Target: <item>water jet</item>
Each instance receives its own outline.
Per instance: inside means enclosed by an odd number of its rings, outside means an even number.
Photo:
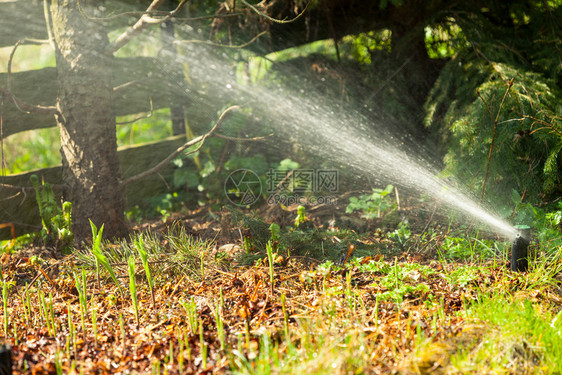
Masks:
[[[516,225],[515,228],[517,231],[512,247],[511,262],[511,270],[519,272],[527,271],[528,267],[528,253],[527,249],[530,242],[530,227],[526,225]]]

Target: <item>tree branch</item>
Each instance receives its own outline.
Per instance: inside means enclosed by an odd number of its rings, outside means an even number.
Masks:
[[[44,44],[49,43],[49,40],[35,39],[29,39],[25,38],[27,39],[21,39],[19,40],[15,43],[9,56],[7,68],[7,90],[11,92],[11,74],[13,59],[16,51],[19,46],[25,44]]]
[[[48,0],[43,0],[43,11],[46,24],[46,26],[48,37],[48,41],[54,51],[56,49],[54,36],[53,35],[52,25],[51,14],[50,15]]]
[[[32,186],[21,186],[2,183],[0,183],[0,187],[1,189],[14,190],[19,191],[23,193],[30,192],[32,192],[36,189]],[[65,188],[63,184],[51,184],[51,187],[55,190],[61,189]]]
[[[176,8],[165,16],[161,18],[154,18],[149,16],[148,14],[156,10],[165,0],[153,0],[153,1],[144,13],[134,25],[129,28],[116,39],[109,48],[109,53],[114,53],[125,45],[143,29],[150,24],[164,23],[177,14],[186,4],[190,0],[182,0]]]
[[[85,19],[92,21],[98,22],[102,22],[111,21],[123,17],[133,16],[154,15],[169,16],[171,11],[133,11],[125,12],[105,17],[95,17],[87,15],[81,6],[80,0],[78,0],[78,7],[81,14]],[[232,13],[219,15],[215,15],[192,17],[174,17],[175,20],[186,21],[196,21],[208,19],[222,18],[240,16],[245,14],[237,11],[236,13]]]
[[[137,117],[132,120],[128,121],[120,122],[116,122],[116,125],[122,125],[134,123],[140,120],[152,117],[154,109],[153,106],[152,98],[150,98],[150,110],[148,113]]]
[[[198,39],[190,40],[176,40],[173,42],[178,44],[180,43],[184,43],[203,44],[217,47],[226,48],[239,49],[244,48],[255,42],[258,38],[266,34],[267,32],[268,31],[263,31],[255,36],[247,42],[239,45],[230,45],[218,43],[213,42],[205,40],[196,40]]]
[[[150,169],[129,178],[121,182],[120,187],[124,187],[130,184],[145,178],[157,172],[165,166],[187,148],[196,144],[200,143],[196,149],[188,153],[188,155],[197,152],[203,145],[207,138],[211,137],[216,130],[221,124],[226,116],[230,111],[240,109],[240,106],[233,105],[227,108],[219,117],[217,121],[210,131],[187,142],[173,152],[166,158]]]
[[[12,65],[14,56],[17,49],[20,45],[27,44],[44,44],[49,43],[49,40],[31,39],[21,39],[16,42],[9,56],[7,68],[7,88],[5,89],[0,85],[0,93],[14,104],[20,111],[28,114],[32,112],[53,115],[60,113],[55,106],[47,106],[33,105],[25,102],[12,94],[11,89],[12,85],[12,81],[11,77],[12,73]]]
[[[20,99],[14,95],[9,91],[0,86],[0,93],[13,103],[21,112],[28,114],[33,113],[31,112],[49,115],[55,115],[60,114],[56,106],[47,106],[33,105],[25,102]]]
[[[260,141],[264,140],[268,137],[273,135],[273,133],[270,134],[265,136],[261,136],[250,138],[233,137],[224,135],[222,134],[216,133],[212,136],[214,137],[227,140],[230,141],[240,142],[255,141]]]
[[[486,186],[489,173],[489,168],[491,159],[494,149],[496,138],[497,129],[499,118],[501,112],[506,98],[514,82],[513,77],[507,84],[507,88],[504,94],[495,118],[494,117],[488,104],[481,95],[479,90],[476,90],[477,94],[482,101],[485,105],[488,112],[491,117],[493,125],[493,129],[492,138],[489,151],[482,188],[480,200],[483,201],[485,194]]]
[[[81,1],[78,0],[78,8],[81,15],[86,19],[90,21],[100,22],[104,22],[109,21],[123,17],[130,16],[156,15],[162,15],[164,16],[169,15],[170,11],[158,11],[154,10],[150,11],[135,11],[125,12],[105,17],[96,17],[88,15],[84,10],[81,5]]]
[[[240,0],[242,3],[248,7],[257,14],[263,17],[272,22],[282,24],[291,23],[299,19],[306,11],[311,1],[309,1],[301,13],[300,13],[295,17],[291,19],[287,20],[280,20],[267,15],[245,0]]]

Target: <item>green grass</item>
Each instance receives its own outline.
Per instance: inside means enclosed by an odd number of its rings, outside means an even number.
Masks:
[[[488,327],[488,333],[482,345],[469,353],[461,353],[450,360],[460,369],[464,367],[475,358],[477,362],[493,371],[512,366],[519,372],[542,372],[547,370],[553,373],[561,373],[562,367],[560,360],[562,356],[562,345],[560,313],[556,314],[535,303],[531,302],[532,294],[523,293],[519,296],[488,296],[482,297],[466,310],[467,317],[473,318],[485,323]]]

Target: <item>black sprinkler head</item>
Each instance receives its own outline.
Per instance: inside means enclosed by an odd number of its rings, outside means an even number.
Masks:
[[[512,245],[511,264],[511,270],[519,272],[527,271],[528,267],[528,261],[527,252],[528,246],[530,242],[530,227],[525,225],[516,225],[515,228],[518,231]]]
[[[8,345],[0,345],[0,375],[11,375],[12,373],[12,368],[13,364],[12,359],[12,351],[10,346]]]

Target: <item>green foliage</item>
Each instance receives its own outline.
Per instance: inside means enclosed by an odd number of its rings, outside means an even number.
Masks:
[[[445,22],[445,23],[429,26],[425,28],[425,41],[426,47],[429,57],[436,59],[452,58],[459,50],[468,46],[467,40],[459,26],[453,22]]]
[[[52,221],[54,217],[60,214],[60,209],[57,204],[53,190],[50,184],[43,181],[41,185],[39,183],[39,178],[35,175],[31,175],[30,180],[36,192],[36,199],[38,204],[40,216],[42,220],[43,227],[48,234],[51,234],[52,226]]]
[[[294,224],[295,228],[297,228],[307,220],[305,211],[306,209],[304,206],[300,205],[297,209],[297,215],[295,219],[295,223]]]
[[[485,259],[492,258],[499,254],[507,254],[507,248],[502,244],[492,240],[482,239],[477,237],[473,238],[446,236],[441,247],[442,253],[445,258],[452,259],[466,260],[469,259],[473,261],[480,259]]]
[[[245,264],[250,264],[256,261],[265,259],[267,242],[271,241],[275,251],[282,256],[308,257],[318,259],[329,259],[336,262],[343,252],[347,251],[349,244],[353,244],[362,237],[353,231],[345,230],[338,230],[332,231],[312,226],[300,225],[298,229],[291,225],[286,228],[280,228],[278,233],[276,228],[280,227],[275,223],[269,225],[254,214],[246,215],[238,210],[232,210],[232,223],[243,227],[244,240],[247,253],[240,255],[240,261]],[[375,246],[364,245],[354,251],[354,256],[364,256],[373,255]],[[332,241],[335,235],[342,242]],[[278,238],[278,244],[274,241]]]
[[[441,143],[447,149],[445,172],[464,182],[477,192],[481,193],[486,177],[485,171],[489,168],[486,184],[486,197],[494,203],[509,204],[509,195],[502,193],[515,189],[532,202],[538,201],[542,194],[557,194],[561,189],[561,177],[558,172],[561,165],[562,131],[560,92],[560,80],[561,64],[552,60],[552,56],[560,56],[561,36],[560,28],[545,27],[545,22],[557,22],[562,10],[559,5],[547,5],[537,2],[493,4],[488,11],[498,17],[504,17],[503,22],[492,22],[488,14],[481,12],[468,12],[455,18],[455,24],[462,29],[462,37],[466,39],[467,47],[458,51],[442,70],[426,102],[426,125],[439,135]]]
[[[515,204],[514,215],[514,221],[519,224],[530,225],[534,236],[537,240],[540,246],[545,252],[550,253],[557,250],[562,244],[561,222],[562,214],[562,202],[559,202],[555,207],[548,209],[540,208],[529,203],[522,202],[516,191],[512,191],[512,198]]]
[[[286,158],[280,162],[278,168],[277,166],[277,170],[287,172],[298,169],[300,166],[300,164],[288,158]]]
[[[269,229],[271,233],[271,241],[274,243],[279,241],[280,239],[281,229],[279,225],[275,223],[272,223],[269,228]]]
[[[354,272],[369,273],[375,274],[381,277],[377,277],[375,286],[381,289],[381,293],[377,294],[377,300],[384,301],[391,301],[397,303],[401,303],[407,295],[426,295],[429,291],[428,285],[420,282],[421,278],[425,278],[436,273],[432,268],[416,263],[399,263],[395,260],[394,266],[385,262],[371,261],[364,263],[359,258],[355,258],[344,267],[354,269]],[[317,275],[325,277],[341,269],[330,261],[326,261],[318,266],[316,270],[308,273],[303,273],[303,279],[306,281],[312,281]]]
[[[401,221],[398,224],[398,228],[394,230],[395,231],[389,233],[389,238],[393,239],[393,240],[398,242],[404,248],[412,236],[412,232],[411,232],[409,223]]]
[[[369,65],[373,62],[372,59],[374,51],[383,51],[390,52],[391,46],[391,34],[390,30],[384,30],[380,31],[371,31],[367,33],[363,33],[353,36],[347,36],[343,38],[344,43],[350,43],[350,54],[353,59],[363,65]]]
[[[362,195],[359,197],[349,197],[350,202],[346,208],[346,212],[349,213],[356,211],[362,212],[363,216],[368,219],[379,218],[385,213],[396,209],[396,204],[388,194],[391,194],[394,188],[392,185],[388,185],[385,189],[372,188],[373,193],[369,195]]]
[[[446,274],[445,276],[448,282],[455,286],[463,288],[479,279],[481,276],[481,270],[476,266],[460,266],[455,268],[452,272]]]
[[[72,246],[73,238],[71,218],[72,206],[71,202],[63,202],[62,209],[57,202],[52,187],[49,183],[43,181],[40,185],[37,175],[32,175],[30,179],[35,190],[40,216],[42,220],[42,229],[40,234],[44,243],[49,245],[53,244],[60,248],[63,252],[69,251]]]
[[[533,358],[533,361],[543,363],[548,373],[558,373],[562,371],[562,364],[559,359],[562,355],[562,340],[560,333],[562,326],[561,314],[535,307],[530,300],[519,301],[513,298],[497,295],[490,297],[482,296],[468,308],[467,316],[486,322],[494,330],[496,334],[489,334],[487,340],[478,347],[474,357],[480,356],[487,358],[497,357],[496,361],[507,361],[507,357],[515,360],[522,357]],[[467,369],[462,364],[459,368]],[[533,345],[525,345],[530,342]]]
[[[192,296],[189,302],[185,301],[181,298],[179,302],[186,311],[191,332],[194,336],[198,331],[198,323],[199,323],[197,311],[197,306],[194,297]]]
[[[14,174],[41,168],[51,167],[60,164],[61,160],[59,151],[60,147],[60,137],[58,133],[58,128],[52,128],[38,129],[14,134],[4,140],[4,144],[7,164],[7,173]]]

